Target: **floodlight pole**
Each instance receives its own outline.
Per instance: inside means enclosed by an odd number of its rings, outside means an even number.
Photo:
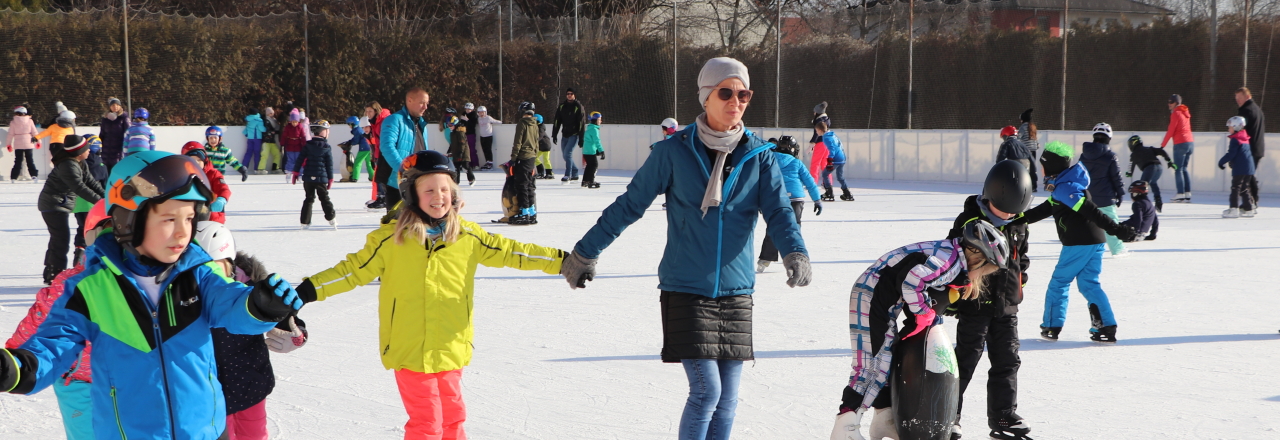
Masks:
[[[914,0],[909,0],[909,17],[908,34],[909,46],[908,69],[908,81],[907,108],[907,123],[906,127],[909,131],[912,127],[913,105],[913,78],[914,46]]]
[[[781,43],[782,21],[781,9],[784,0],[774,0],[777,2],[776,39],[777,44],[776,51],[775,89],[775,128],[779,128],[780,110],[780,99],[781,53]]]
[[[1062,39],[1062,69],[1061,102],[1060,129],[1066,131],[1066,112],[1067,106],[1066,102],[1067,96],[1067,67],[1068,59],[1067,55],[1069,27],[1069,4],[1070,0],[1064,0],[1063,22],[1060,30]]]
[[[131,112],[133,107],[131,101],[131,84],[129,59],[128,32],[128,0],[122,0],[123,34],[124,67],[126,84],[126,111]]]
[[[500,1],[497,5],[497,17],[499,21],[497,28],[498,32],[499,54],[499,70],[498,74],[499,92],[499,120],[503,117],[503,45],[501,29],[502,10]]]

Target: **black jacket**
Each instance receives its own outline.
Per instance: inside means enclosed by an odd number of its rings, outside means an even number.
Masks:
[[[661,360],[671,363],[689,359],[754,360],[752,340],[752,313],[753,299],[751,295],[736,295],[713,298],[702,295],[663,291],[660,298],[661,315],[664,337]]]
[[[1264,156],[1265,146],[1265,126],[1264,115],[1259,106],[1251,99],[1238,109],[1238,115],[1243,117],[1246,121],[1245,131],[1249,134],[1252,153],[1255,160]]]
[[[478,116],[477,112],[473,110],[474,111],[466,112],[462,115],[468,118],[462,122],[466,128],[468,133],[472,134],[477,133]]]
[[[1114,152],[1110,150],[1109,145],[1092,142],[1085,142],[1080,161],[1086,168],[1090,177],[1089,192],[1093,194],[1092,201],[1099,207],[1114,206],[1118,201],[1123,200],[1123,196],[1127,191],[1119,172],[1118,160]]]
[[[1031,153],[1020,140],[1013,136],[1008,136],[1002,143],[998,150],[996,160],[998,162],[1008,159],[1017,160],[1031,160]]]
[[[1130,146],[1130,166],[1128,172],[1132,173],[1135,167],[1140,170],[1144,169],[1149,165],[1160,165],[1158,158],[1162,156],[1167,163],[1173,163],[1172,159],[1163,148],[1147,146]]]
[[[301,173],[301,180],[305,182],[313,182],[326,183],[330,181],[333,175],[332,154],[330,146],[325,138],[315,136],[305,144],[296,166],[292,171]]]
[[[49,174],[38,197],[37,204],[39,212],[58,212],[69,213],[73,211],[76,195],[90,203],[94,203],[103,198],[104,190],[83,162],[78,161],[61,151],[60,143],[50,149],[56,148],[54,168]]]
[[[1025,273],[1031,262],[1027,255],[1029,233],[1028,226],[1024,223],[1012,223],[996,228],[1002,231],[1009,243],[1011,251],[1009,267],[988,276],[987,293],[980,300],[959,300],[955,305],[955,309],[964,314],[976,314],[997,317],[1016,314],[1023,299],[1022,287],[1025,282]],[[962,237],[965,224],[977,220],[992,221],[980,210],[978,196],[974,195],[967,198],[964,203],[964,210],[955,220],[947,238]]]
[[[579,100],[575,100],[571,102],[567,101],[560,104],[557,109],[554,118],[551,134],[554,138],[558,132],[564,137],[579,135],[585,133],[586,113],[584,108]],[[583,140],[580,135],[578,141],[580,147]]]
[[[1039,205],[1026,211],[1021,218],[1017,219],[1014,223],[1034,223],[1051,216],[1055,219],[1055,224],[1060,241],[1063,246],[1093,245],[1105,243],[1107,233],[1117,236],[1120,226],[1098,208],[1093,202],[1093,197],[1087,189],[1084,193],[1084,200],[1078,211],[1051,198]]]

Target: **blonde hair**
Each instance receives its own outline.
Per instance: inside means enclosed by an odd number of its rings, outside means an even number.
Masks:
[[[992,264],[986,261],[981,251],[971,250],[966,246],[961,246],[965,256],[966,269],[969,274],[970,285],[962,295],[962,299],[978,299],[983,297],[986,292],[987,277],[995,273],[997,270],[992,270],[979,277],[973,277],[974,268],[971,255],[977,255],[977,260],[985,263],[981,267]]]
[[[403,245],[405,240],[409,239],[425,246],[429,237],[427,230],[431,227],[416,211],[413,206],[401,204],[397,218],[397,223],[393,234],[397,245]],[[450,178],[449,183],[450,192],[453,202],[451,207],[442,222],[443,230],[441,236],[445,243],[451,244],[456,242],[461,230],[461,218],[458,211],[463,207],[459,185]],[[412,190],[416,193],[418,178],[427,174],[415,169],[408,170],[401,184],[408,182],[413,186]]]

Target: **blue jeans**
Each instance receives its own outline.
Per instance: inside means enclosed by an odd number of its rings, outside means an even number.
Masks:
[[[1157,163],[1146,166],[1142,169],[1140,179],[1148,182],[1151,193],[1153,194],[1155,203],[1157,207],[1162,206],[1162,199],[1158,181],[1162,174],[1162,165]]]
[[[1066,318],[1071,281],[1075,280],[1079,291],[1091,305],[1097,305],[1103,326],[1116,325],[1116,321],[1107,296],[1101,287],[1100,282],[1104,244],[1091,245],[1063,246],[1060,255],[1059,260],[1053,272],[1046,294],[1042,326],[1047,327],[1063,327]]]
[[[1194,151],[1194,142],[1187,142],[1174,145],[1173,159],[1177,169],[1174,171],[1176,187],[1178,193],[1191,192],[1191,182],[1189,172],[1187,166],[1191,155]]]
[[[678,438],[682,440],[729,439],[732,428],[738,398],[737,397],[743,361],[739,360],[685,359],[682,363],[689,381],[690,391],[681,419]]]
[[[843,175],[845,164],[834,164],[832,171],[825,168],[821,174],[821,184],[826,188],[832,188],[831,174],[834,172],[836,176],[836,180],[839,182],[842,189],[848,189]]]
[[[563,157],[566,163],[566,169],[563,175],[570,178],[579,176],[578,175],[579,170],[573,160],[573,153],[576,147],[577,147],[579,135],[572,136],[566,136],[562,138],[560,144]]]

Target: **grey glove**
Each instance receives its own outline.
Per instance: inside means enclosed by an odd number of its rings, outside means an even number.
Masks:
[[[794,252],[785,256],[783,260],[783,264],[788,276],[787,284],[791,287],[801,286],[802,287],[807,286],[811,280],[811,268],[808,256],[802,253]]]
[[[582,288],[586,288],[586,281],[594,280],[596,259],[590,259],[573,252],[564,259],[560,273],[565,277],[572,289]]]
[[[823,206],[820,200],[816,200],[812,203],[814,203],[814,210],[815,216],[819,216],[822,214],[823,210]]]

